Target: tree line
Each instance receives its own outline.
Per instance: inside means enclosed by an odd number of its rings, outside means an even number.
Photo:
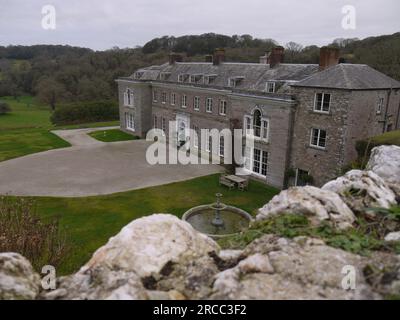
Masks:
[[[120,49],[116,48],[104,51],[94,51],[90,49],[77,47],[48,45],[0,47],[0,96],[12,95],[16,97],[22,94],[28,94],[35,95],[43,102],[54,108],[60,103],[114,99],[118,98],[115,79],[122,76],[128,76],[135,70],[142,67],[166,62],[170,51],[184,53],[187,61],[203,61],[205,54],[212,53],[216,48],[225,47],[228,61],[245,62],[258,62],[259,56],[263,55],[279,43],[272,39],[262,39],[254,38],[250,35],[239,35],[229,36],[209,33],[197,36],[191,35],[179,37],[166,36],[151,40],[142,47]],[[363,40],[355,39],[337,39],[329,45],[340,47],[345,62],[354,63],[364,63],[400,81],[400,32],[392,35],[367,38]],[[289,63],[319,63],[319,46],[304,46],[294,42],[290,42],[285,45],[285,60]]]

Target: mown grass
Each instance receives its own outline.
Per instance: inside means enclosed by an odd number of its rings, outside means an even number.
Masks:
[[[113,129],[109,130],[104,130],[96,131],[89,133],[90,136],[97,140],[104,142],[111,142],[126,141],[135,140],[139,139],[139,137],[129,134],[118,129]]]
[[[34,197],[29,199],[35,200],[38,213],[42,218],[59,216],[61,227],[66,232],[71,251],[65,262],[58,271],[61,275],[73,272],[86,263],[96,249],[105,244],[110,237],[116,234],[126,225],[135,219],[155,213],[169,213],[181,217],[185,211],[194,206],[215,202],[215,193],[221,192],[224,196],[222,201],[243,209],[252,214],[270,200],[279,191],[258,182],[251,181],[248,192],[232,190],[219,186],[218,179],[219,175],[212,175],[183,182],[104,196],[76,198]]]
[[[119,125],[119,121],[102,122],[56,127],[50,121],[51,112],[48,106],[41,104],[32,96],[22,96],[17,99],[10,97],[0,97],[0,100],[7,102],[11,108],[11,112],[0,116],[0,161],[8,160],[30,154],[59,148],[70,147],[69,143],[50,132],[51,130],[66,129],[93,128]]]

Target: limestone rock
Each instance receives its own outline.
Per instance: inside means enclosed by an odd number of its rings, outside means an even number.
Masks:
[[[259,210],[259,212],[256,218],[258,221],[266,219],[279,214],[301,214],[307,216],[313,224],[318,224],[322,221],[327,221],[337,228],[341,229],[350,228],[355,219],[355,217],[353,213],[337,194],[328,190],[322,190],[318,188],[310,186],[304,187],[294,187],[283,191],[272,199],[269,203]]]
[[[252,254],[237,266],[219,273],[214,284],[212,298],[217,299],[375,299],[382,298],[379,294],[374,293],[366,281],[362,272],[367,262],[365,258],[337,249],[327,246],[317,239],[303,237],[293,240],[283,239],[268,235],[255,241],[245,249],[245,254]],[[343,276],[343,267],[348,265],[354,266],[357,273],[355,290],[345,290],[342,286]],[[243,268],[247,263],[253,264],[257,260],[258,268]],[[265,259],[265,263],[261,263],[260,259]]]
[[[109,240],[107,244],[96,251],[91,259],[81,270],[90,269],[96,266],[107,266],[112,270],[114,269],[132,271],[142,278],[159,274],[167,263],[183,263],[186,261],[191,261],[215,251],[219,251],[218,245],[210,238],[198,232],[189,224],[181,220],[174,216],[165,214],[157,214],[135,220],[123,228],[119,234]]]
[[[386,235],[385,240],[387,242],[395,242],[400,241],[400,232],[393,232]]]
[[[94,267],[83,272],[79,272],[71,276],[63,277],[59,279],[56,290],[42,293],[40,298],[50,300],[94,300],[144,300],[149,298],[143,285],[140,278],[133,272],[122,270],[111,270],[106,267]]]
[[[0,300],[30,300],[35,299],[39,292],[40,286],[40,279],[39,274],[35,273],[29,261],[22,256],[16,253],[0,253]]]
[[[133,221],[125,227],[105,245],[96,251],[90,261],[77,273],[68,277],[61,278],[57,290],[44,295],[44,299],[154,299],[157,293],[177,290],[185,296],[196,297],[200,298],[209,294],[212,278],[219,271],[210,253],[219,251],[218,245],[211,239],[195,230],[187,223],[172,215],[156,214]],[[168,295],[176,299],[178,295]]]
[[[381,177],[371,171],[352,170],[341,177],[324,185],[322,189],[325,190],[334,192],[340,195],[340,196],[346,203],[349,207],[355,211],[360,212],[364,211],[367,208],[375,207],[388,208],[396,204],[396,197],[394,193]]]
[[[371,170],[385,180],[398,196],[400,196],[400,146],[379,146],[372,150],[371,156],[366,168],[367,170]]]

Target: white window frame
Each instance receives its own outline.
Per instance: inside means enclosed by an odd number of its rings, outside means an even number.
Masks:
[[[269,141],[270,126],[270,122],[269,119],[265,118],[262,118],[261,121],[261,139],[267,142]],[[265,123],[267,124],[266,126],[264,125]],[[265,131],[266,129],[266,133]]]
[[[383,97],[379,97],[378,106],[377,105],[377,110],[376,114],[379,115],[383,112],[382,111],[384,104],[384,99]]]
[[[176,104],[176,93],[172,92],[174,93],[171,93],[171,102],[170,100],[171,105],[175,106]]]
[[[243,122],[244,132],[245,135],[257,140],[260,140],[265,142],[269,142],[270,130],[270,119],[262,116],[262,112],[261,116],[260,136],[255,136],[254,133],[254,112],[252,116],[248,115],[245,115],[244,118]],[[267,128],[266,136],[264,139],[265,128],[264,123],[267,123],[266,130]],[[248,128],[247,124],[250,124],[250,128]],[[257,108],[260,112],[262,111],[258,109]]]
[[[269,93],[275,93],[276,87],[276,83],[271,81],[268,81],[266,84],[266,92]]]
[[[134,113],[130,112],[125,112],[125,125],[126,129],[131,131],[135,131],[135,117]]]
[[[212,108],[213,110],[213,98],[207,98],[206,101],[206,111],[207,113],[211,113],[213,112]]]
[[[229,78],[228,81],[228,87],[230,87],[235,88],[236,86],[236,82],[238,81],[234,78]]]
[[[185,75],[183,74],[179,74],[178,77],[178,82],[183,83],[185,80]]]
[[[246,156],[245,157],[245,169],[249,171],[252,174],[260,177],[265,179],[268,175],[269,163],[269,152],[258,148],[249,148],[249,150],[245,151]],[[261,152],[260,153],[259,166],[258,171],[255,171],[255,167],[254,165],[255,159],[254,154],[255,156],[256,150]],[[265,175],[263,174],[263,170],[265,167]],[[265,156],[266,158],[266,162],[264,162]]]
[[[196,75],[190,75],[189,78],[189,82],[192,83],[196,83]]]
[[[181,107],[183,108],[187,108],[187,95],[185,94],[184,93],[181,97]]]
[[[318,92],[316,93],[315,94],[313,111],[317,113],[329,114],[330,112],[332,98],[332,94],[328,93]],[[323,110],[324,106],[325,96],[328,95],[329,95],[329,101],[328,110]],[[322,95],[321,104],[318,106],[318,95]],[[317,109],[317,107],[321,108],[319,109]]]
[[[326,149],[327,141],[327,131],[323,129],[315,128],[311,128],[310,139],[310,147],[315,148],[322,149],[320,150],[324,150]],[[321,132],[324,131],[325,133],[325,146],[323,147],[318,144],[320,144],[321,136]],[[314,145],[313,142],[314,139],[313,138],[314,130],[318,130],[317,143],[317,145]]]
[[[166,104],[167,102],[167,94],[164,90],[161,94],[161,100],[162,104]]]
[[[220,135],[219,140],[219,155],[220,157],[224,157],[225,155],[225,137],[224,135]],[[222,138],[222,142],[221,144],[221,140]]]
[[[195,111],[199,111],[200,109],[200,98],[199,96],[195,96],[194,99],[194,109]]]
[[[158,92],[155,90],[153,90],[153,102],[157,102],[158,100]]]
[[[125,106],[129,106],[133,107],[135,104],[134,97],[134,93],[132,89],[128,88],[127,88],[124,93],[124,104]]]
[[[219,113],[221,115],[225,116],[227,111],[227,101],[225,100],[220,100]]]

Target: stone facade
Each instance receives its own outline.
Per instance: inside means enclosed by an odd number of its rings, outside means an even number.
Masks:
[[[248,174],[275,187],[282,188],[288,185],[299,185],[310,183],[320,186],[340,174],[343,167],[356,159],[355,141],[400,128],[400,83],[396,89],[371,89],[375,84],[370,82],[367,90],[361,90],[356,75],[353,82],[348,83],[348,74],[342,79],[338,75],[341,71],[371,74],[371,78],[376,77],[377,81],[391,79],[364,65],[343,65],[335,71],[333,66],[320,72],[317,65],[298,65],[280,64],[272,66],[263,66],[255,64],[205,63],[187,63],[172,61],[168,64],[138,70],[132,77],[118,79],[121,123],[122,130],[144,138],[149,130],[153,128],[164,129],[168,141],[169,123],[173,122],[177,132],[174,140],[180,140],[179,126],[199,131],[198,147],[203,157],[219,157],[219,147],[216,146],[217,154],[210,155],[200,134],[200,129],[246,129],[246,120],[254,124],[255,113],[260,114],[263,122],[268,123],[268,137],[264,139],[254,137],[254,150],[242,150],[248,159],[246,167]],[[337,88],[326,88],[313,85],[297,85],[305,82],[309,83],[313,78],[330,80],[329,73],[338,78]],[[330,95],[329,111],[319,112],[314,110],[318,94]],[[256,152],[265,162],[264,170],[255,164]],[[316,147],[314,142],[316,128],[322,138]],[[127,88],[131,92],[134,101],[127,100]],[[269,82],[273,83],[273,94],[268,91]],[[213,84],[206,82],[209,77],[216,77]],[[303,181],[304,174],[311,176],[312,180]],[[221,100],[227,110],[221,114]],[[207,102],[212,99],[212,108],[207,109]],[[130,113],[134,122],[134,129],[128,118]],[[183,96],[186,96],[186,105],[182,105]],[[358,89],[350,89],[353,84]]]

